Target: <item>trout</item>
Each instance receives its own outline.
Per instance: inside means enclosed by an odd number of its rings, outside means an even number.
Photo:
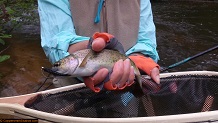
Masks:
[[[54,63],[52,68],[51,69],[47,68],[41,68],[47,72],[51,73],[51,74],[63,76],[65,75],[73,77],[81,77],[90,76],[92,75],[100,69],[103,68],[107,68],[111,73],[114,63],[121,59],[125,60],[125,59],[129,58],[123,54],[122,55],[119,51],[105,49],[100,52],[96,52],[90,49],[85,49],[83,50],[77,51],[73,53]],[[140,73],[138,69],[135,65],[130,59],[131,64],[134,68],[135,77],[136,79],[135,80],[140,87],[141,89],[142,87],[142,85],[140,77]]]

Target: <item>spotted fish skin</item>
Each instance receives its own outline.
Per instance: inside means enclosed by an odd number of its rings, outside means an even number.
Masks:
[[[69,76],[75,77],[79,77],[90,76],[92,75],[100,69],[103,68],[107,68],[111,73],[114,63],[121,59],[124,60],[128,58],[128,57],[123,54],[119,53],[118,51],[105,49],[100,52],[96,52],[90,49],[83,49],[85,50],[80,50],[69,55],[55,63],[51,70],[57,73],[71,75]],[[140,77],[140,73],[138,69],[135,65],[130,58],[131,64],[134,68],[134,72],[136,77],[136,80],[139,84],[141,88],[142,86]]]

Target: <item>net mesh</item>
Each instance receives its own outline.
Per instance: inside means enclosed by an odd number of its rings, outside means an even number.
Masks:
[[[102,118],[117,118],[138,117],[157,116],[170,115],[191,113],[218,110],[218,75],[178,75],[176,76],[172,76],[161,78],[160,90],[158,91],[147,90],[143,96],[137,97],[134,96],[131,91],[126,90],[124,91],[102,91],[99,93],[94,93],[89,88],[83,87],[71,90],[60,92],[53,94],[42,94],[38,95],[35,99],[29,100],[25,105],[25,107],[45,112],[62,115],[71,116],[83,117]],[[147,79],[143,78],[142,81],[145,82],[152,82],[152,80]]]

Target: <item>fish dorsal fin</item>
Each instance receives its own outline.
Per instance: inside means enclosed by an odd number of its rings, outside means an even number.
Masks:
[[[80,65],[78,66],[81,67],[85,67],[85,65],[86,65],[89,58],[93,53],[93,51],[91,49],[88,53],[83,59]]]

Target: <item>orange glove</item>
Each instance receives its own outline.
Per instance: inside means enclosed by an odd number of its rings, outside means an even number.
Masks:
[[[125,54],[125,53],[124,49],[122,45],[113,35],[107,33],[103,33],[95,32],[97,33],[93,33],[95,34],[90,38],[88,46],[88,49],[93,49],[92,45],[93,41],[94,40],[98,38],[102,38],[105,42],[105,47],[104,45],[103,49],[107,49],[116,50],[123,54]],[[96,52],[96,49],[95,50]]]
[[[131,82],[126,82],[124,85],[124,82],[121,82],[121,87],[119,87],[115,84],[112,82],[117,82],[117,78],[115,74],[117,72],[112,72],[112,77],[111,77],[109,72],[109,75],[107,71],[105,75],[105,70],[100,69],[94,76],[90,77],[84,77],[84,81],[85,85],[95,92],[99,92],[103,87],[108,90],[121,90],[128,86],[132,85],[134,82],[134,72],[133,68],[130,68],[130,61],[128,60],[124,60],[126,61],[120,61],[115,63],[114,68],[120,68],[119,65],[121,65],[124,67],[120,67],[124,69],[126,68],[126,73],[133,73],[128,76],[128,77]],[[97,33],[99,32],[95,33],[89,41],[88,48],[94,49],[93,48],[95,47],[92,47],[94,39],[100,38],[104,39],[101,41],[105,41],[106,44],[101,46],[105,46],[101,49],[107,49],[116,50],[123,54],[125,53],[122,45],[113,35],[106,33]],[[98,78],[103,78],[98,76],[100,75],[102,76],[106,76],[106,78],[102,77],[105,79],[101,80],[97,79]],[[110,79],[116,79],[111,81]],[[127,78],[127,76],[123,77],[126,78]],[[121,77],[122,75],[118,76]],[[103,73],[101,72],[104,71]],[[120,85],[120,82],[119,83]]]
[[[110,39],[114,38],[114,36],[108,33],[101,33],[98,32],[94,33],[95,34],[91,37],[94,39],[99,38],[99,37],[103,38],[106,43],[110,42]]]
[[[146,57],[142,55],[136,54],[138,55],[132,55],[128,57],[134,62],[137,67],[148,75],[151,76],[151,77],[153,80],[155,79],[156,80],[155,82],[151,81],[142,81],[142,83],[143,89],[142,89],[144,94],[148,93],[149,92],[156,92],[160,90],[160,84],[159,86],[160,79],[159,82],[157,78],[152,78],[152,77],[156,77],[154,73],[152,73],[153,75],[151,75],[151,71],[152,72],[155,72],[153,70],[156,70],[154,68],[156,67],[159,69],[156,69],[157,70],[160,69],[160,66],[151,59],[152,58]]]
[[[142,55],[130,55],[129,57],[135,64],[139,69],[143,71],[148,75],[150,76],[151,74],[151,70],[156,67],[159,69],[160,69],[160,67],[156,62],[155,64],[154,60],[148,57],[146,57]]]
[[[108,75],[108,72],[106,68],[103,68],[97,71],[97,73],[90,77],[85,77],[84,80],[85,85],[95,92],[99,92],[103,87],[107,90],[121,90],[127,87],[132,85],[134,82],[135,75],[134,72],[134,68],[132,67],[129,59],[123,60],[125,61],[119,60],[119,61],[115,63],[113,70],[114,70],[111,74],[109,73]],[[124,80],[116,80],[120,77],[125,78]],[[119,84],[117,83],[114,82],[119,82]],[[105,70],[102,69],[106,69],[106,73]],[[124,71],[121,73],[119,72]],[[101,80],[98,79],[102,78],[101,79]]]

